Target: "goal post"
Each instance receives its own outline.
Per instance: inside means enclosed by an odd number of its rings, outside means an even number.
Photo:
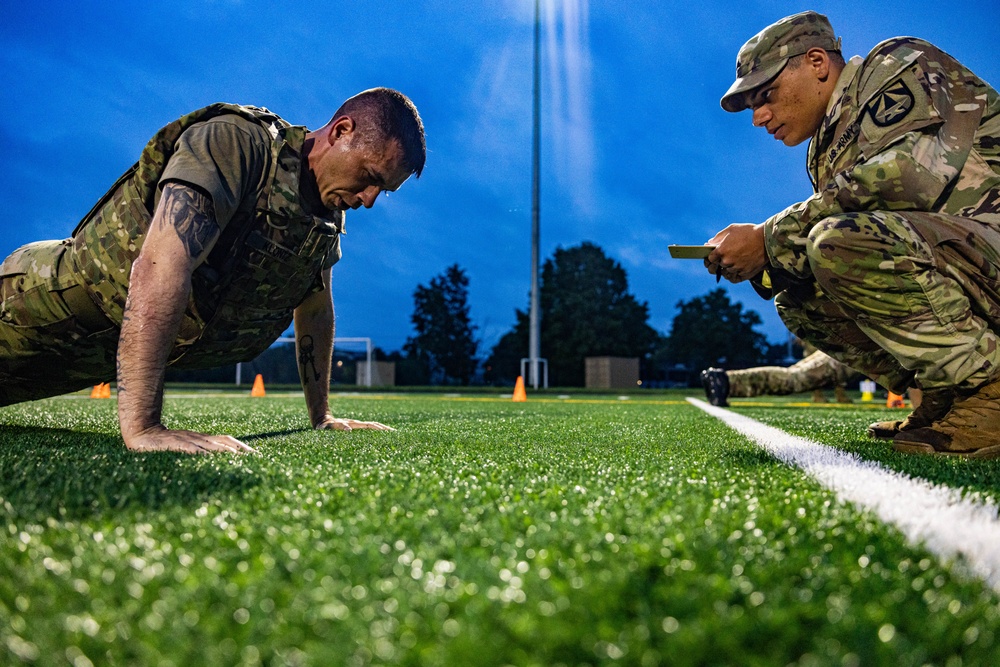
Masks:
[[[356,344],[363,343],[365,348],[366,369],[363,386],[372,387],[372,362],[373,350],[372,339],[369,337],[339,337],[334,339],[334,350],[339,343],[345,343]],[[240,386],[242,381],[242,368],[243,362],[236,363],[235,378],[235,382],[236,386]],[[293,337],[278,337],[272,345],[284,343],[290,343],[294,344],[297,340]]]

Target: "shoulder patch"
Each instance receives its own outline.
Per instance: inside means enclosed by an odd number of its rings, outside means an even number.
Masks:
[[[913,109],[915,101],[913,93],[904,81],[897,81],[895,84],[878,94],[869,104],[867,108],[872,121],[876,126],[885,127],[892,125],[903,119]]]

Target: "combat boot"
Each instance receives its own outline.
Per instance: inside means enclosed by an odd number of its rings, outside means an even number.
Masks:
[[[899,432],[893,439],[893,449],[899,452],[959,456],[974,458],[1000,458],[1000,379],[979,387],[973,394],[956,393],[952,406],[944,416],[929,426]],[[927,391],[923,400],[927,402]]]
[[[729,392],[729,380],[725,370],[717,368],[709,368],[701,372],[701,381],[706,393],[706,397],[711,405],[722,407],[728,407],[727,399]]]
[[[892,420],[873,423],[867,429],[867,436],[880,439],[893,439],[899,432],[928,427],[936,421],[944,417],[951,408],[955,397],[954,389],[950,387],[945,388],[924,390],[921,402],[904,420]]]

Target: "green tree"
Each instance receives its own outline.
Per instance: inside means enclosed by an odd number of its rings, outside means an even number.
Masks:
[[[718,287],[704,296],[678,302],[677,307],[679,311],[673,320],[671,330],[665,340],[664,355],[671,364],[681,364],[696,372],[711,366],[719,366],[729,369],[744,368],[760,364],[766,359],[768,344],[765,336],[753,329],[763,323],[758,313],[752,310],[743,310],[742,304],[731,302],[724,289]]]
[[[431,280],[428,286],[418,285],[414,293],[414,311],[411,318],[416,334],[407,340],[403,348],[408,357],[423,369],[431,382],[436,383],[468,385],[476,370],[477,364],[476,355],[478,344],[474,337],[475,326],[471,322],[468,295],[469,279],[464,271],[456,263]]]
[[[515,308],[516,325],[502,336],[492,350],[484,365],[484,379],[486,383],[497,385],[513,385],[520,372],[520,360],[528,356],[529,334],[529,319],[527,313]]]
[[[560,248],[542,266],[539,285],[541,328],[541,356],[548,359],[550,383],[559,386],[580,386],[584,384],[584,358],[590,356],[614,356],[648,358],[659,336],[648,324],[648,304],[639,301],[629,292],[626,272],[619,263],[608,257],[600,247],[588,241],[580,245],[566,249]],[[487,362],[489,378],[496,382],[507,382],[519,373],[519,362],[528,352],[528,315],[517,309],[515,328],[500,339]]]

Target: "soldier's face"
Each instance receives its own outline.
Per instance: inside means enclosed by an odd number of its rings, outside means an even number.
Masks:
[[[346,132],[335,123],[327,139],[328,143],[314,164],[310,159],[321,200],[325,207],[331,210],[342,210],[372,207],[380,193],[396,191],[410,175],[403,167],[403,151],[397,140],[383,144],[362,142],[351,124]]]
[[[748,101],[753,112],[753,125],[765,128],[773,137],[788,146],[795,146],[812,137],[822,122],[830,96],[828,59],[824,58],[820,68],[807,55],[796,67],[790,64],[773,80],[754,91],[749,97]]]

